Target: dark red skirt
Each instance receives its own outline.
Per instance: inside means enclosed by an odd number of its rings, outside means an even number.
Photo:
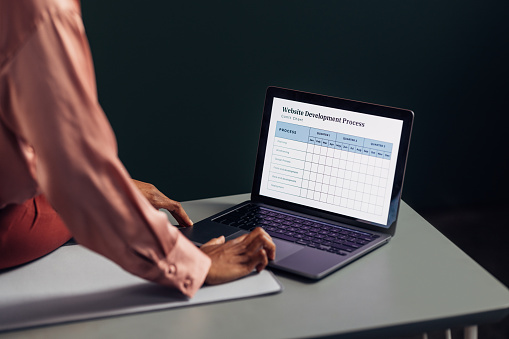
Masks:
[[[0,269],[17,266],[31,261],[41,257],[51,252],[70,240],[71,235],[64,223],[43,195],[25,201],[22,205],[9,205],[0,210]]]

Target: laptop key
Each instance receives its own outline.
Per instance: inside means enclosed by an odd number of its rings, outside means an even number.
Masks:
[[[231,224],[236,222],[236,219],[226,218],[228,219],[224,219],[220,221],[223,224],[227,225],[231,225]]]
[[[347,241],[343,243],[345,244],[344,245],[348,246],[352,248],[357,249],[361,247],[361,245],[351,242]]]
[[[366,235],[362,235],[357,238],[360,239],[361,239],[368,242],[372,241],[375,238]]]
[[[281,239],[293,242],[297,241],[298,239],[292,236],[276,232],[272,231],[267,231],[268,234],[272,237]]]
[[[333,243],[333,245],[331,245],[339,250],[342,250],[348,252],[353,252],[354,250],[354,249],[344,245],[336,243]]]
[[[328,252],[336,254],[343,256],[347,255],[346,254],[346,253],[336,248],[332,247],[328,250]]]
[[[331,246],[329,245],[320,244],[319,248],[318,246],[319,249],[327,251],[330,250]]]
[[[238,226],[240,228],[245,230],[249,230],[255,226],[253,223],[246,223],[246,224]]]

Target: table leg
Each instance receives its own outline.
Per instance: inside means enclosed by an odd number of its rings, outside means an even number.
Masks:
[[[476,325],[472,326],[465,327],[464,332],[464,338],[467,339],[477,339],[478,337],[477,332],[478,334],[478,329]]]

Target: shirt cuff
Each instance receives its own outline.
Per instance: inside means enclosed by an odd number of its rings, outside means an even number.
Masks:
[[[159,264],[162,274],[155,282],[165,285],[177,288],[184,294],[189,297],[193,297],[196,292],[203,284],[207,276],[211,263],[211,259],[184,236],[174,227],[173,231],[176,237],[176,242],[166,257],[166,260],[161,260]]]

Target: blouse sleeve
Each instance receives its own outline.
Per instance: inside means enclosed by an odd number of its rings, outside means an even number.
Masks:
[[[177,288],[191,297],[203,283],[210,266],[210,259],[190,242],[174,227],[169,223],[165,214],[153,208],[132,183],[128,174],[118,157],[115,137],[108,121],[98,102],[92,60],[80,14],[74,10],[54,13],[45,13],[37,28],[13,59],[6,75],[6,87],[7,117],[12,128],[24,142],[33,146],[37,155],[36,178],[41,190],[58,212],[77,241],[88,248],[105,256],[133,274],[161,284]]]

